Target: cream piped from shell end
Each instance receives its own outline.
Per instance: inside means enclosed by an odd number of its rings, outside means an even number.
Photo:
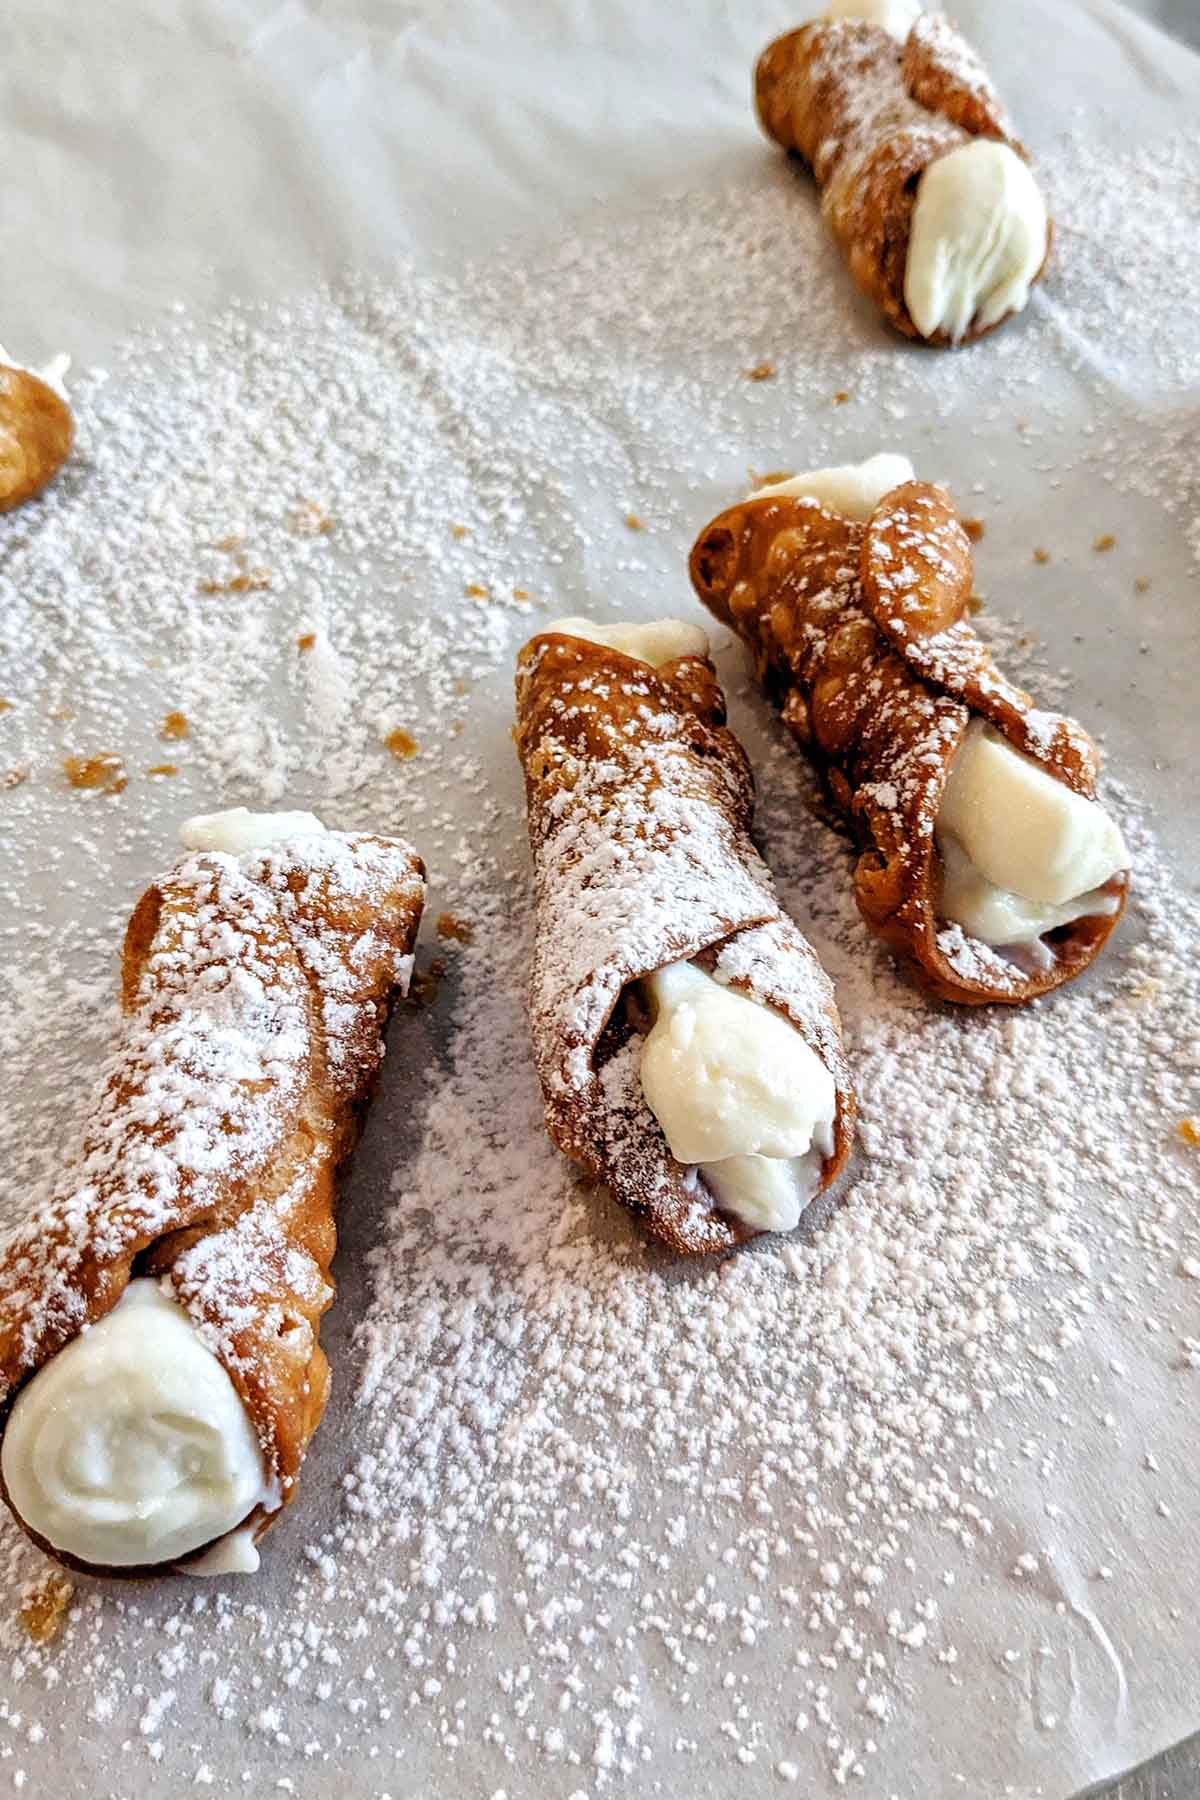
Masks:
[[[819,1187],[823,1162],[833,1149],[837,1094],[831,1073],[790,1020],[746,994],[728,987],[694,962],[671,964],[645,978],[639,986],[655,1018],[642,1052],[641,1077],[644,1099],[661,1127],[675,1160],[696,1169],[725,1211],[757,1231],[790,1231]]]
[[[748,496],[749,500],[794,498],[811,499],[837,515],[859,523],[866,521],[885,494],[915,478],[913,465],[905,455],[891,452],[880,452],[859,463],[839,465],[813,470],[760,486]]]
[[[69,400],[66,384],[66,376],[71,366],[72,358],[67,352],[60,352],[53,356],[48,363],[39,368],[20,363],[0,345],[0,367],[8,367],[34,376],[48,387],[65,403]]]
[[[20,1391],[7,1423],[0,1452],[5,1486],[16,1513],[33,1532],[56,1550],[94,1567],[170,1566],[235,1529],[259,1506],[271,1510],[279,1503],[252,1421],[225,1368],[205,1342],[188,1314],[152,1277],[132,1280],[114,1308],[61,1349]]]
[[[326,828],[315,814],[300,811],[255,812],[241,806],[209,814],[196,815],[183,822],[179,829],[180,840],[186,849],[199,852],[221,852],[234,855],[244,855],[288,839],[324,833]]]
[[[554,620],[544,628],[545,632],[573,636],[632,656],[657,668],[684,656],[706,657],[709,652],[709,639],[704,627],[689,621],[671,618],[648,622],[617,622],[602,624],[577,615]]]
[[[904,302],[919,333],[927,339],[943,335],[957,344],[974,326],[983,331],[1026,306],[1034,281],[1046,257],[1049,227],[1045,203],[1029,165],[1010,145],[990,139],[975,138],[932,162],[921,176],[912,215],[904,281]]]
[[[900,44],[906,40],[913,25],[924,9],[918,0],[830,0],[822,16],[828,19],[843,19],[858,20],[873,24],[884,30]]]
[[[1097,802],[1077,793],[1007,741],[994,727],[973,718],[951,765],[934,827],[943,871],[941,907],[943,914],[981,941],[1000,948],[1032,944],[1046,933],[1085,917],[1111,915],[1118,902],[1102,889],[1130,863],[1120,829]]]

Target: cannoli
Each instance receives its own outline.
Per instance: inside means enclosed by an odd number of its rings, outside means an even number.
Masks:
[[[70,359],[60,355],[40,373],[15,364],[0,346],[0,514],[14,508],[38,494],[56,474],[69,454],[75,430],[63,381]]]
[[[833,1182],[849,1151],[855,1109],[831,984],[803,936],[778,905],[770,875],[750,841],[754,785],[745,752],[725,725],[725,706],[702,628],[679,620],[599,627],[583,619],[563,619],[532,638],[518,658],[516,739],[524,774],[535,879],[536,927],[530,1002],[533,1043],[550,1138],[676,1253],[699,1254],[731,1248],[761,1232],[790,1230],[813,1195]]]
[[[257,1541],[295,1494],[299,1469],[326,1402],[330,1374],[317,1334],[332,1293],[334,1171],[351,1150],[379,1072],[387,1011],[407,985],[424,896],[421,862],[402,842],[326,831],[312,814],[249,814],[242,809],[190,821],[181,834],[191,853],[140,898],[126,932],[122,964],[123,1038],[101,1074],[80,1151],[50,1196],[0,1249],[0,1466],[5,1499],[28,1535],[58,1560],[86,1572],[131,1576],[166,1572],[227,1573],[258,1567]]]
[[[691,554],[691,575],[699,597],[749,645],[760,682],[825,778],[830,798],[862,846],[853,876],[856,901],[867,924],[911,964],[922,983],[946,1000],[975,1004],[1028,1001],[1077,976],[1094,958],[1115,926],[1127,893],[1129,860],[1119,830],[1094,798],[1098,754],[1077,723],[1042,709],[996,670],[989,652],[963,615],[972,585],[971,545],[944,491],[915,481],[907,459],[881,455],[860,466],[819,471],[769,486],[722,514],[702,532]]]
[[[821,189],[823,213],[858,285],[900,332],[941,344],[956,344],[980,336],[1023,307],[1046,262],[1051,237],[1046,207],[1027,158],[978,56],[944,17],[923,11],[914,0],[833,0],[825,15],[777,39],[761,54],[754,79],[758,114],[768,136],[804,159]]]

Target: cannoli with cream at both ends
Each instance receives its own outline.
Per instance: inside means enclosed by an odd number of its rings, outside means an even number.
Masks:
[[[673,1251],[696,1255],[730,1248],[763,1231],[789,1231],[811,1198],[834,1180],[850,1149],[855,1106],[831,984],[803,936],[781,909],[768,871],[749,840],[754,786],[745,753],[725,724],[725,708],[703,628],[683,621],[605,625],[570,617],[547,627],[524,647],[518,664],[516,742],[524,773],[535,880],[536,928],[530,1000],[532,1038],[550,1137]]]
[[[866,923],[911,964],[920,982],[945,999],[972,1004],[1028,1001],[1079,975],[1099,954],[1127,898],[1129,860],[1119,828],[1096,800],[1097,752],[1076,722],[1042,709],[1000,673],[963,611],[972,588],[972,547],[944,490],[915,481],[907,458],[881,454],[862,464],[815,471],[761,489],[704,528],[691,554],[692,583],[703,602],[747,643],[764,689],[825,779],[830,798],[862,846],[853,877],[855,897]]]
[[[311,813],[252,814],[239,809],[190,820],[181,833],[190,852],[138,901],[125,936],[122,971],[124,1034],[99,1078],[79,1151],[46,1201],[0,1247],[0,1473],[8,1506],[36,1544],[76,1570],[118,1576],[233,1573],[258,1567],[257,1541],[295,1494],[300,1467],[326,1403],[330,1375],[317,1333],[333,1294],[334,1174],[353,1146],[379,1072],[388,1010],[407,986],[424,896],[422,863],[402,841],[327,831]]]
[[[979,57],[945,18],[908,0],[833,0],[824,15],[775,40],[759,58],[755,79],[756,106],[766,134],[807,163],[822,191],[822,211],[858,285],[898,330],[940,344],[957,344],[979,337],[1025,306],[1046,262],[1051,232],[1045,204],[1029,162]]]
[[[74,425],[63,380],[71,359],[62,354],[39,372],[17,365],[0,346],[0,514],[9,511],[37,495],[52,480],[68,456],[73,441]]]

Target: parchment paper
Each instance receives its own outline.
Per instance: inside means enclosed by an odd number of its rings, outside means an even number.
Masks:
[[[781,0],[706,0],[673,7],[599,0],[423,5],[410,0],[176,4],[10,0],[0,70],[0,167],[4,172],[0,337],[30,361],[65,346],[84,365],[103,363],[119,340],[181,300],[201,315],[232,297],[282,298],[348,267],[385,269],[398,253],[445,268],[523,236],[536,256],[563,230],[613,226],[665,195],[760,179],[765,157],[747,100],[753,54],[795,15]],[[1098,1424],[1091,1455],[1063,1492],[1036,1480],[1011,1499],[997,1571],[1044,1525],[1048,1493],[1066,1510],[1058,1560],[1017,1603],[1035,1645],[1045,1616],[1065,1609],[1078,1628],[1068,1654],[1017,1707],[984,1595],[971,1631],[979,1654],[971,1710],[912,1722],[871,1767],[862,1790],[871,1795],[1059,1796],[1135,1761],[1200,1724],[1196,1684],[1199,1506],[1195,1396],[1129,1347],[1097,1337],[1059,1406],[1104,1410],[1105,1369],[1120,1352],[1130,1428],[1116,1437]],[[1152,802],[1183,877],[1195,887],[1198,636],[1193,568],[1182,534],[1169,538],[1144,492],[1106,492],[1104,519],[1154,580],[1149,597],[1106,595],[1106,628],[1076,643],[1091,597],[1067,576],[1049,583],[1042,627],[1054,664],[1072,663],[1077,710],[1104,729],[1108,756]],[[1036,156],[1068,122],[1092,142],[1154,140],[1195,120],[1200,62],[1107,0],[960,0],[959,19],[984,53]],[[284,1766],[290,1792],[314,1797],[388,1794],[451,1800],[599,1792],[596,1773],[503,1766],[476,1744],[429,1772],[418,1753],[381,1778],[351,1741],[308,1766],[215,1713],[204,1697],[211,1670],[180,1682],[164,1732],[191,1745],[215,1792],[271,1793]],[[24,1670],[0,1671],[1,1752],[37,1796],[178,1794],[179,1772],[160,1772],[134,1731],[90,1713],[96,1664],[63,1659],[30,1708]],[[1023,462],[1007,461],[999,430],[980,475],[1021,529],[1020,547],[992,541],[982,555],[997,588],[1091,496],[1085,470],[1047,499]],[[1156,1526],[1153,1556],[1127,1561],[1098,1604],[1088,1573],[1104,1553],[1106,1520],[1137,1536],[1125,1500],[1137,1492],[1147,1444],[1156,1446],[1172,1527]],[[1067,430],[1104,416],[1107,394],[1103,340],[1080,344],[1063,318],[1063,366],[1038,371]],[[341,1402],[328,1418],[294,1542],[314,1541],[338,1507],[336,1476],[350,1456],[353,1410]],[[747,434],[680,474],[697,522],[725,501]],[[353,1256],[367,1250],[351,1221],[330,1345],[336,1367],[366,1288]],[[961,392],[934,441],[946,473],[980,456],[970,396]],[[696,1769],[689,1793],[768,1794],[779,1786],[770,1764]],[[1136,403],[1193,417],[1200,392],[1162,392],[1150,362]],[[624,1779],[629,1794],[680,1793],[673,1765]],[[363,1196],[383,1182],[386,1161],[368,1142],[353,1180]],[[647,548],[650,571],[676,581],[681,543]],[[288,1589],[267,1566],[255,1593],[268,1619]],[[476,730],[501,730],[505,684],[498,682]],[[1152,676],[1110,646],[1151,643]],[[52,1742],[29,1741],[22,1711],[53,1722]],[[46,849],[48,868],[74,830],[65,810]],[[848,295],[847,331],[859,338],[875,327]],[[107,1623],[102,1655],[122,1659],[121,1623]],[[496,1664],[521,1662],[520,1634],[492,1651]],[[164,800],[149,823],[167,847],[172,809]],[[999,1703],[991,1709],[978,1668],[992,1664]],[[21,924],[10,920],[6,954],[21,963]],[[385,1093],[381,1129],[404,1124]],[[135,1600],[143,1622],[158,1605],[152,1590]],[[596,587],[615,575],[597,549]],[[73,905],[55,886],[48,917]],[[393,1744],[402,1749],[407,1728],[398,1709]],[[737,719],[758,748],[748,706]],[[950,379],[930,357],[928,383]]]

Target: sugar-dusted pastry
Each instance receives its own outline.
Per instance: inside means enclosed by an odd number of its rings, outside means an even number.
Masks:
[[[853,876],[856,901],[867,924],[911,963],[922,983],[947,1000],[970,1003],[1025,1002],[1076,976],[1093,960],[1116,924],[1128,887],[1128,858],[1120,831],[1094,798],[1098,758],[1092,741],[1074,721],[1041,709],[1002,675],[964,613],[972,582],[971,546],[944,491],[913,480],[908,459],[883,454],[861,465],[822,470],[767,487],[722,514],[702,532],[691,554],[691,577],[701,599],[747,643],[764,689],[825,778],[830,796],[862,846]]]
[[[821,189],[824,214],[859,286],[901,332],[938,343],[958,343],[980,336],[1025,305],[1046,260],[1051,235],[1046,207],[1024,150],[978,56],[942,15],[923,11],[915,0],[834,0],[824,15],[777,39],[761,54],[755,76],[756,105],[766,134],[807,163]]]
[[[47,368],[39,373],[16,364],[0,346],[0,514],[12,509],[38,494],[56,474],[68,456],[73,441],[74,427],[63,381],[70,358],[58,356]]]
[[[240,809],[193,820],[182,831],[190,853],[140,898],[125,936],[122,972],[124,1035],[100,1075],[80,1149],[47,1201],[0,1247],[0,1464],[4,1495],[17,1520],[43,1549],[74,1568],[113,1575],[234,1572],[258,1567],[257,1541],[295,1494],[300,1466],[326,1404],[330,1372],[317,1333],[332,1296],[334,1173],[352,1148],[378,1075],[387,1013],[408,982],[424,894],[421,862],[403,842],[326,831],[312,814],[249,814]]]
[[[518,663],[516,742],[524,773],[535,876],[536,928],[530,1003],[534,1051],[551,1139],[674,1250],[692,1255],[730,1248],[763,1231],[789,1231],[812,1196],[832,1182],[849,1152],[855,1109],[831,984],[803,936],[778,905],[770,875],[749,840],[754,786],[745,753],[725,724],[724,702],[701,627],[681,621],[600,626],[564,618],[527,643]]]

